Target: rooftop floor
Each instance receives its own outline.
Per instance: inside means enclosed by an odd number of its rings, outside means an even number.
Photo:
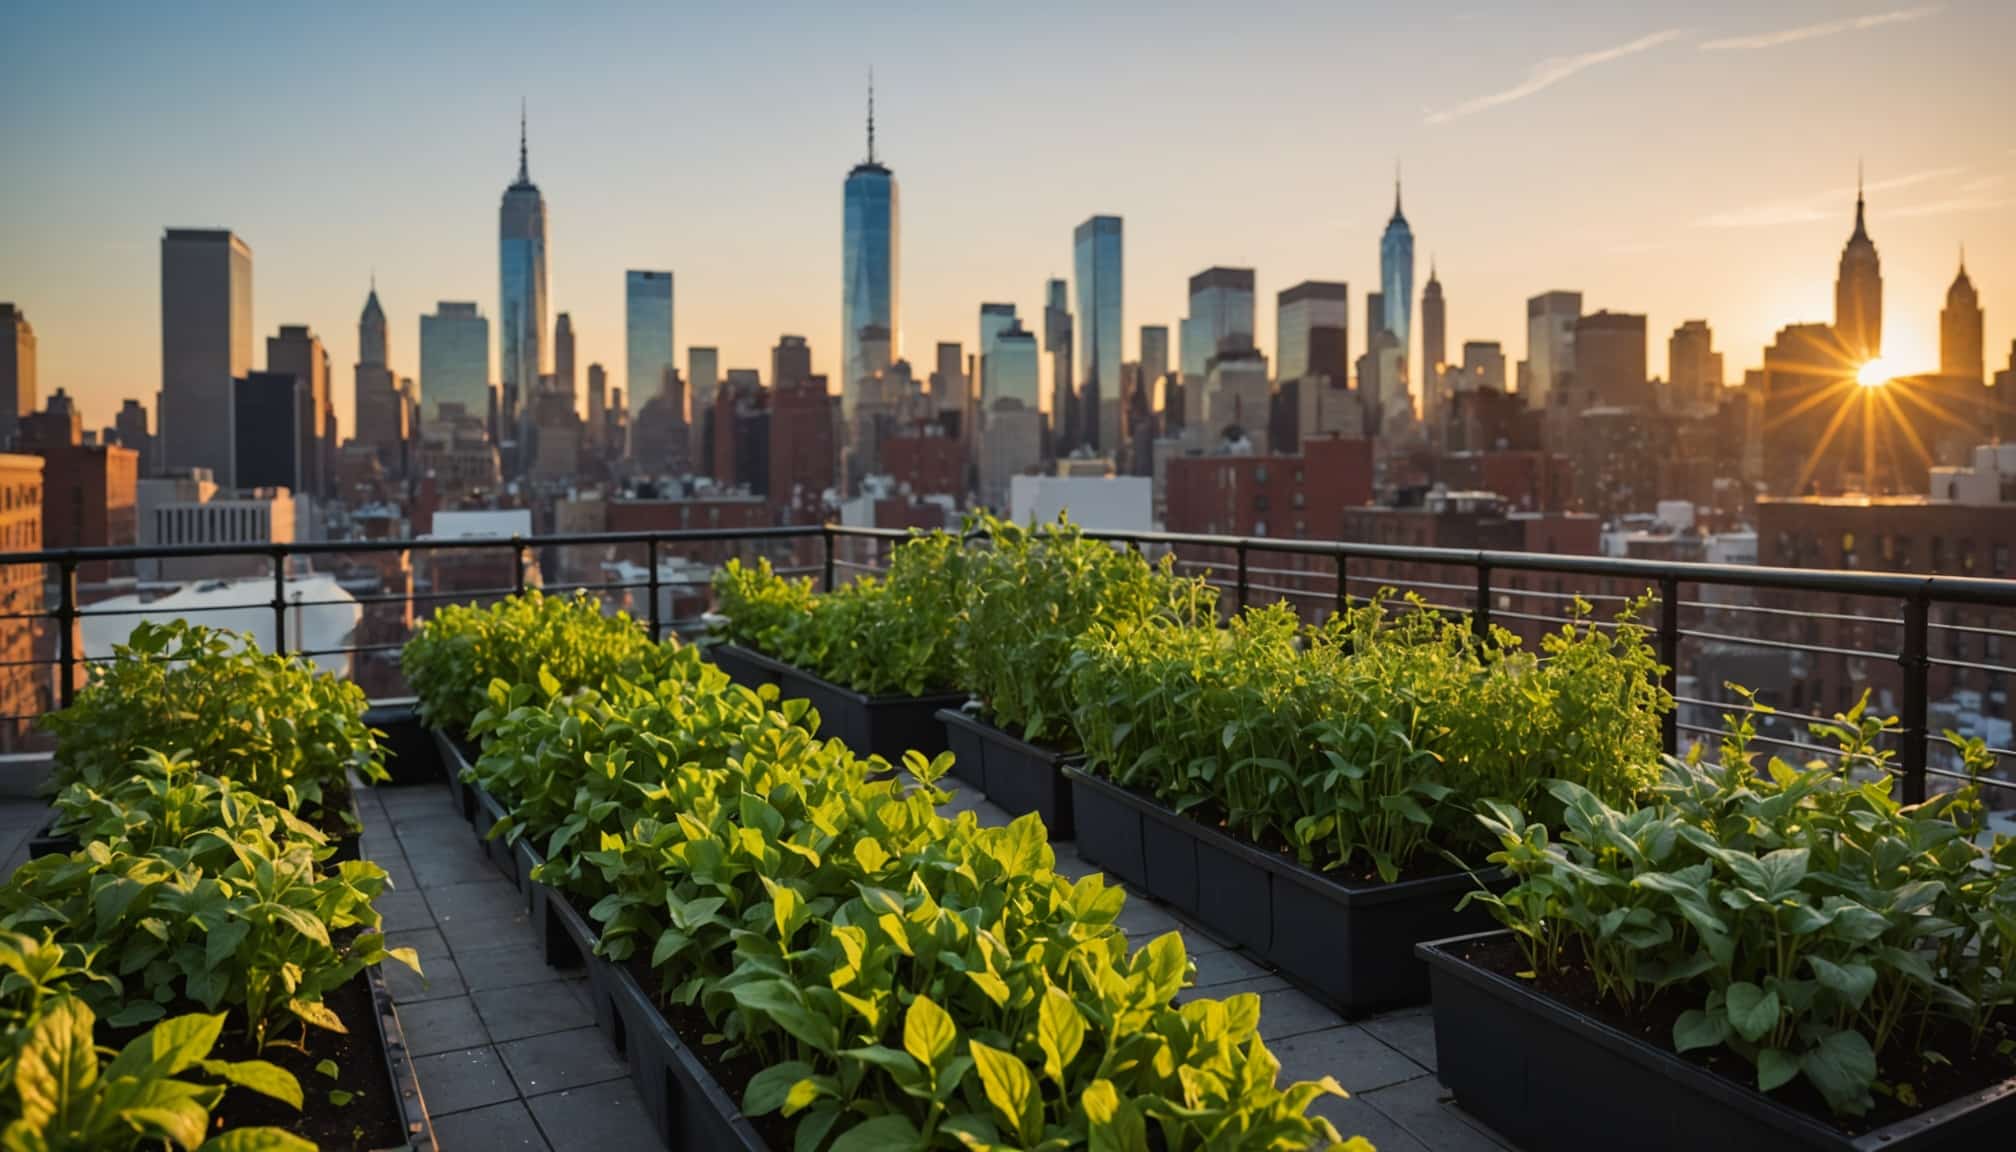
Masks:
[[[394,887],[378,901],[390,945],[415,947],[427,975],[424,980],[395,964],[386,969],[440,1148],[585,1152],[661,1148],[623,1059],[596,1028],[581,975],[548,968],[520,893],[494,869],[444,785],[366,790],[359,800],[366,827],[362,850],[389,872]],[[1262,998],[1261,1032],[1289,1080],[1333,1075],[1352,1096],[1317,1103],[1342,1134],[1366,1136],[1383,1152],[1498,1152],[1511,1147],[1456,1108],[1435,1078],[1436,1056],[1431,1016],[1425,1006],[1349,1022],[1246,955],[1132,889],[1119,925],[1135,943],[1176,929],[1196,964],[1197,995],[1255,992]],[[0,802],[0,875],[26,860],[26,840],[48,817],[40,803]],[[947,809],[972,808],[985,824],[1007,823],[1008,816],[975,791],[962,790]],[[1054,844],[1059,872],[1075,878],[1096,871],[1066,842]]]

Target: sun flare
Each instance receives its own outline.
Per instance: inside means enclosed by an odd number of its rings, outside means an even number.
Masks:
[[[1878,358],[1865,362],[1857,371],[1857,381],[1863,387],[1875,387],[1883,385],[1898,375],[1887,359]]]

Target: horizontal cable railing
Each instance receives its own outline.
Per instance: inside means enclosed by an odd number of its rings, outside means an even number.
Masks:
[[[1795,683],[1826,678],[1811,670],[1831,660],[1838,672],[1824,690],[1873,689],[1900,725],[1886,736],[1904,799],[1923,799],[1929,779],[1962,779],[1956,745],[1932,724],[1937,676],[1943,716],[1970,699],[2005,722],[2012,667],[1998,662],[2001,637],[2016,637],[2016,616],[1990,621],[1982,613],[2016,613],[2016,582],[1972,577],[1806,569],[1184,533],[1087,531],[1086,536],[1128,546],[1152,558],[1167,555],[1220,590],[1228,611],[1277,600],[1318,616],[1387,588],[1420,594],[1427,609],[1468,616],[1481,637],[1505,627],[1528,644],[1563,624],[1608,627],[1614,607],[1643,600],[1639,622],[1651,637],[1677,707],[1664,717],[1663,738],[1669,752],[1721,731],[1680,716],[1747,716],[1781,727],[1757,739],[1813,752],[1803,726],[1824,723],[1825,706],[1766,708],[1742,698],[1712,699],[1725,666],[1740,680],[1742,651],[1786,662]],[[274,647],[312,658],[352,657],[352,674],[370,660],[393,696],[406,694],[393,659],[413,621],[442,603],[492,600],[531,588],[598,595],[613,607],[629,607],[651,637],[692,636],[704,626],[712,572],[733,555],[763,554],[782,575],[815,577],[823,588],[882,568],[908,531],[825,524],[490,537],[92,548],[0,554],[0,572],[24,564],[43,568],[37,605],[0,601],[0,637],[48,623],[54,636],[32,635],[33,659],[16,647],[0,649],[0,686],[19,668],[47,668],[56,680],[42,706],[67,705],[89,660],[80,649],[80,625],[115,617],[269,611]],[[204,560],[263,563],[271,591],[258,593],[242,574],[230,585],[247,599],[193,605],[98,608],[80,598],[79,575],[142,562],[174,564],[176,572]],[[299,613],[356,609],[354,625],[340,644],[306,647]],[[297,565],[347,585],[348,598],[289,596]],[[452,564],[474,557],[469,587],[415,586],[412,571]],[[564,563],[568,549],[593,550],[603,582]],[[405,573],[404,589],[369,561],[390,556]],[[2004,765],[2016,759],[2004,739],[1987,741]],[[543,579],[550,558],[566,578]],[[316,567],[339,561],[356,562],[355,568]],[[0,716],[24,724],[35,713]],[[1695,687],[1682,696],[1683,674]]]

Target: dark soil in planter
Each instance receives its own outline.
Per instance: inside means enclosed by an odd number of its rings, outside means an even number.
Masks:
[[[1906,1107],[1880,1092],[1874,1094],[1875,1107],[1864,1117],[1836,1117],[1803,1075],[1768,1094],[1768,1098],[1852,1136],[1872,1131],[2016,1077],[2016,1054],[1997,1054],[1996,1047],[2016,1032],[2016,1011],[2005,1008],[1993,1018],[1978,1048],[1971,1046],[1967,1027],[1954,1020],[1935,1016],[1920,1035],[1911,1024],[1901,1025],[1881,1058],[1879,1081],[1912,1085],[1919,1107]],[[1575,958],[1558,971],[1529,980],[1518,975],[1527,968],[1524,952],[1509,935],[1493,935],[1456,944],[1448,951],[1469,963],[1521,983],[1568,1008],[1597,1020],[1671,1054],[1673,1022],[1685,1011],[1702,1006],[1706,990],[1667,990],[1627,1013],[1613,1001],[1599,997],[1590,971]],[[1719,1048],[1676,1054],[1679,1058],[1754,1091],[1755,1067],[1731,1051]],[[1950,1060],[1946,1065],[1923,1057],[1929,1051]]]
[[[303,1091],[303,1108],[298,1112],[286,1103],[240,1088],[230,1087],[212,1118],[213,1127],[278,1126],[329,1150],[403,1148],[409,1143],[400,1102],[390,1079],[367,975],[360,976],[328,994],[324,1001],[349,1027],[347,1035],[310,1028],[306,1052],[272,1044],[259,1054],[242,1031],[242,1015],[233,1011],[208,1058],[233,1061],[264,1059],[294,1074]],[[102,1042],[116,1050],[148,1028],[141,1027],[101,1032]],[[340,1108],[330,1103],[328,1093],[333,1090],[349,1091],[354,1097]],[[315,1070],[323,1059],[333,1060],[339,1073],[332,1079]],[[168,1016],[203,1010],[198,1005],[171,1006]],[[292,1037],[292,1025],[283,1025],[285,1037]]]

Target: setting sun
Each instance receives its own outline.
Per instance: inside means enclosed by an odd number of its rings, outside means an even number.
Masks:
[[[1897,375],[1890,361],[1880,357],[1864,363],[1857,372],[1857,381],[1863,387],[1876,387],[1885,384]]]

